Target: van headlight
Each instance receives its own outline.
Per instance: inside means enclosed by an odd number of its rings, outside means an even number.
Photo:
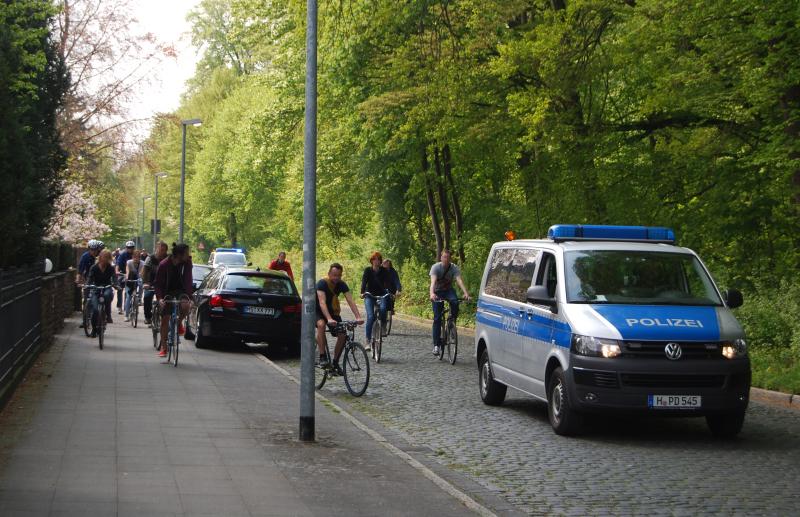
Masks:
[[[573,333],[571,343],[571,351],[578,355],[598,357],[613,358],[621,355],[621,347],[619,341],[610,339],[599,338],[574,334]]]
[[[745,340],[740,338],[733,341],[724,343],[722,347],[722,355],[728,359],[732,359],[743,358],[747,356],[747,345]]]

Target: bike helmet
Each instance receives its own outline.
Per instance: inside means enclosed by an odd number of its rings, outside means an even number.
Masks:
[[[105,246],[103,242],[99,240],[96,240],[95,243],[96,247],[101,250],[105,248]]]
[[[96,249],[96,243],[97,241],[93,239],[92,239],[88,241],[87,246],[90,249]]]
[[[130,248],[135,247],[135,242],[131,240],[130,240],[126,242],[125,245],[126,248]]]

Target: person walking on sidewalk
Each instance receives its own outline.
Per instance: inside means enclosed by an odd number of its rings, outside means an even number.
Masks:
[[[433,355],[439,355],[441,343],[441,321],[445,301],[449,303],[452,317],[455,321],[458,315],[459,303],[453,283],[457,283],[463,294],[464,299],[469,300],[470,296],[463,282],[459,267],[451,262],[451,252],[447,250],[442,250],[439,261],[432,266],[429,274],[431,279],[429,293],[432,302],[434,318],[432,326],[433,350]]]
[[[353,299],[348,285],[342,280],[343,266],[338,263],[333,263],[330,267],[327,277],[319,280],[316,285],[317,299],[316,309],[317,343],[320,357],[319,364],[324,367],[332,363],[326,352],[326,328],[341,322],[339,296],[343,294],[359,325],[363,322],[359,310]],[[341,374],[341,370],[339,366],[338,361],[346,340],[346,335],[342,334],[337,337],[333,361],[333,368],[336,373]]]
[[[105,307],[101,308],[97,307],[99,300],[98,292],[94,291],[90,300],[90,312],[92,315],[92,332],[90,337],[97,337],[98,318],[100,310],[105,310],[107,324],[113,323],[111,316],[111,305],[113,292],[112,287],[115,277],[115,270],[112,264],[113,259],[110,251],[102,250],[99,255],[97,261],[90,269],[87,276],[87,285],[106,286],[103,293],[105,303]]]
[[[189,296],[193,293],[192,278],[192,263],[187,244],[173,244],[171,254],[161,261],[156,272],[155,293],[161,313],[161,326],[160,331],[161,339],[159,357],[166,357],[167,353],[166,342],[171,308],[164,302],[167,295],[179,300],[183,295]],[[178,334],[183,335],[185,331],[183,322],[188,314],[191,302],[189,298],[184,298],[179,305],[179,311]]]
[[[286,272],[289,277],[294,281],[293,272],[290,263],[286,259],[286,253],[282,250],[278,255],[277,259],[270,262],[268,269],[282,271]]]
[[[144,283],[143,287],[144,291],[144,295],[143,299],[145,320],[146,325],[150,325],[152,320],[152,302],[155,295],[154,286],[157,271],[159,263],[167,257],[168,246],[164,241],[158,241],[154,254],[149,256],[144,262],[142,276]]]
[[[371,351],[371,343],[372,329],[375,322],[375,317],[374,308],[376,303],[378,304],[379,316],[382,324],[385,326],[387,317],[387,298],[382,298],[388,291],[385,285],[387,281],[388,271],[382,267],[383,258],[381,254],[376,251],[370,257],[370,266],[363,271],[361,283],[360,296],[364,301],[367,319],[365,331],[366,331],[365,346],[366,351]]]

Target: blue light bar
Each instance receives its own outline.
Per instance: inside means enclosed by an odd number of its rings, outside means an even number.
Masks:
[[[239,248],[216,248],[215,251],[218,252],[229,252],[244,253],[243,249]]]
[[[548,238],[557,242],[581,240],[602,241],[656,242],[674,244],[676,235],[672,229],[663,227],[627,226],[593,225],[552,225],[548,231]]]

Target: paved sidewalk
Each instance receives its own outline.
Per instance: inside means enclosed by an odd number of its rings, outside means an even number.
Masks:
[[[78,319],[68,320],[65,332],[43,356],[0,418],[0,515],[226,515],[466,515],[469,510],[422,475],[323,404],[317,404],[318,443],[312,445],[297,443],[298,386],[245,350],[196,350],[191,342],[184,342],[177,370],[156,358],[148,328],[133,329],[120,320],[111,325],[102,351],[78,329]]]

